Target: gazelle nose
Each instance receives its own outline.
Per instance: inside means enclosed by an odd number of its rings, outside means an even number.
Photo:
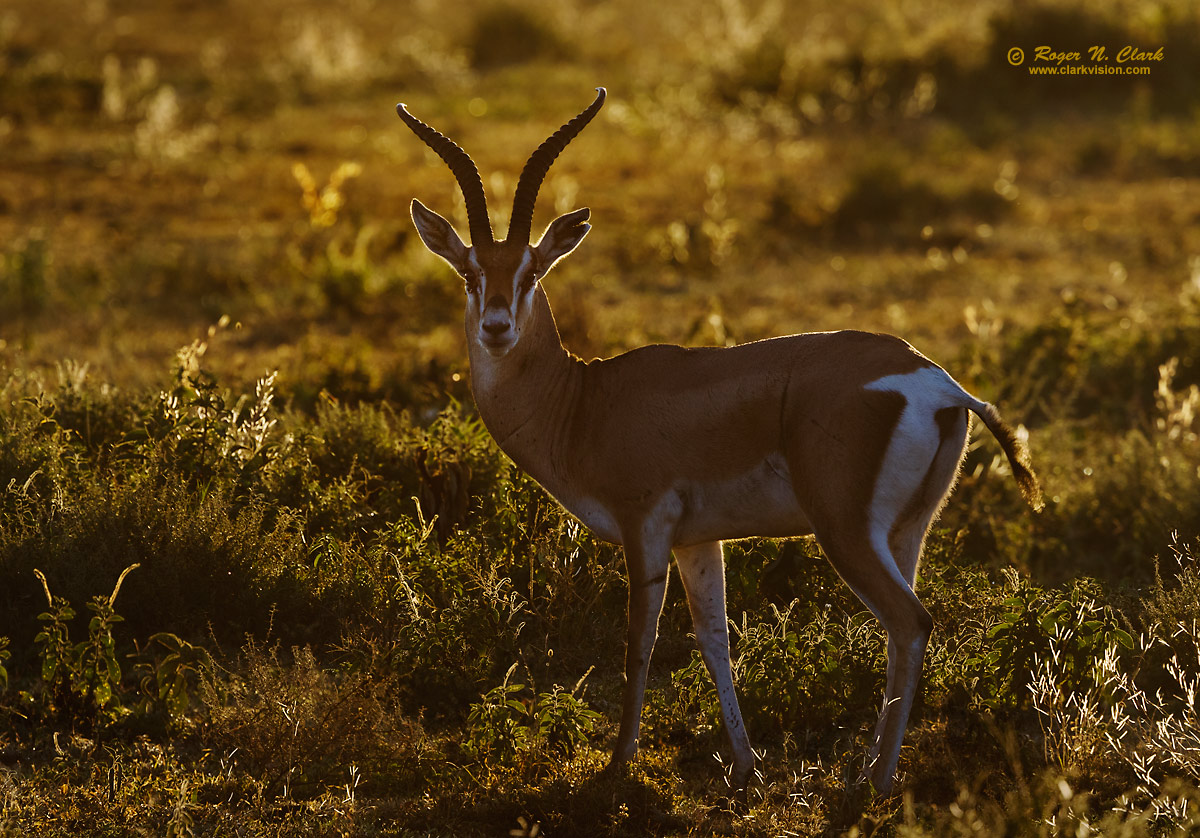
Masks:
[[[487,334],[493,337],[499,337],[505,334],[509,330],[510,326],[509,322],[505,319],[489,320],[485,318],[482,323],[482,327]]]

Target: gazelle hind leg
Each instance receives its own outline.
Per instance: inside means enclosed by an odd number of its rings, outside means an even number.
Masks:
[[[883,504],[878,493],[872,504],[873,519],[865,539],[884,573],[877,575],[872,588],[860,588],[849,574],[864,574],[862,565],[843,568],[827,543],[826,551],[838,570],[863,601],[880,619],[888,636],[887,685],[866,772],[879,792],[890,791],[903,738],[918,686],[925,651],[932,629],[932,620],[915,595],[916,576],[926,533],[952,488],[965,448],[967,428],[966,412],[958,407],[936,411],[934,418],[938,429],[937,446],[919,478],[898,473],[880,474],[880,483],[897,489],[907,482],[911,489],[897,492]],[[911,467],[913,461],[900,457],[886,459],[882,469]]]
[[[732,676],[725,590],[725,575],[721,543],[717,541],[686,547],[676,547],[674,553],[691,612],[695,634],[706,666],[715,684],[720,702],[723,720],[733,753],[734,761],[731,783],[734,788],[743,788],[749,780],[754,764],[754,756],[737,700]]]
[[[907,722],[917,690],[925,651],[932,629],[932,619],[901,575],[892,555],[880,555],[867,532],[817,532],[827,556],[839,574],[866,606],[882,623],[888,638],[888,657],[887,680],[883,704],[867,762],[866,774],[880,794],[890,792]]]

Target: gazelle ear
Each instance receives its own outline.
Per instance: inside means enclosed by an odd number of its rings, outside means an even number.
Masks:
[[[534,248],[538,256],[541,275],[547,273],[557,261],[575,249],[592,228],[587,222],[590,216],[590,208],[583,208],[558,217],[550,224],[542,238]]]
[[[468,249],[449,222],[438,214],[427,208],[414,198],[411,204],[411,212],[414,224],[423,242],[430,251],[444,259],[461,275],[467,269]]]

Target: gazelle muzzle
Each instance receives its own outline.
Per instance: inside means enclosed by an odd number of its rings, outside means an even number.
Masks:
[[[495,357],[503,356],[515,343],[517,334],[514,325],[513,313],[508,301],[497,294],[489,300],[485,306],[479,321],[479,330],[477,338],[485,350]]]

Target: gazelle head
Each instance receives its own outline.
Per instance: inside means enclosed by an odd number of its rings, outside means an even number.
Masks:
[[[529,244],[535,200],[541,184],[554,160],[600,109],[607,93],[600,87],[593,103],[546,140],[530,157],[518,180],[507,238],[498,242],[493,237],[482,183],[478,170],[470,156],[450,139],[409,114],[404,104],[396,105],[400,118],[445,161],[455,176],[465,198],[471,243],[466,245],[448,221],[414,199],[411,206],[414,223],[426,247],[446,261],[464,278],[467,294],[466,323],[468,336],[494,358],[503,357],[516,345],[530,316],[539,280],[562,258],[578,245],[590,229],[587,207],[563,215],[554,220],[536,245]]]

